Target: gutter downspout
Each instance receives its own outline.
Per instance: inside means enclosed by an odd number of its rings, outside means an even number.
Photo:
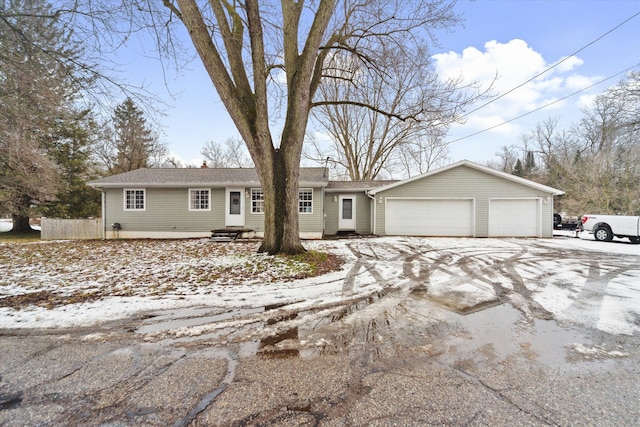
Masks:
[[[377,209],[375,195],[371,195],[369,190],[365,190],[365,195],[371,199],[372,200],[373,210],[372,226],[370,227],[372,235],[376,235],[377,215]]]

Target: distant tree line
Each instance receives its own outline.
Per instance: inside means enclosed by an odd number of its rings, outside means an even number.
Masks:
[[[495,168],[557,188],[566,192],[557,202],[556,210],[572,216],[579,216],[588,213],[640,215],[640,73],[632,72],[618,84],[596,98],[591,107],[583,109],[583,118],[568,129],[559,129],[558,118],[549,118],[521,137],[520,145],[504,146],[498,156],[499,160],[490,164]]]

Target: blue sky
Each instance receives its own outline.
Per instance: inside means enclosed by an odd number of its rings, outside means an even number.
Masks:
[[[471,80],[486,81],[498,74],[494,93],[505,93],[566,57],[583,48],[578,54],[523,87],[469,115],[466,123],[452,128],[448,136],[450,147],[451,161],[466,159],[481,162],[492,159],[501,147],[519,143],[521,136],[549,117],[559,118],[561,127],[568,127],[579,120],[582,107],[588,106],[595,96],[624,77],[624,73],[592,88],[525,117],[474,136],[470,135],[529,112],[591,85],[635,65],[634,70],[640,70],[640,15],[590,45],[588,45],[640,11],[640,1],[585,1],[571,0],[557,1],[480,0],[458,2],[458,10],[465,14],[465,26],[450,34],[440,36],[440,46],[434,57],[439,75],[463,75]]]
[[[497,74],[499,78],[494,86],[494,94],[505,93],[567,56],[586,46],[640,11],[640,0],[459,0],[455,9],[464,16],[464,24],[450,32],[438,34],[439,46],[432,48],[436,69],[441,76],[463,76],[486,86]],[[493,159],[501,146],[519,144],[521,135],[549,117],[559,117],[561,126],[566,127],[580,119],[580,108],[586,106],[594,97],[622,78],[622,74],[568,99],[523,118],[475,136],[468,136],[508,120],[591,85],[635,65],[634,70],[640,70],[640,14],[541,77],[504,97],[469,115],[465,124],[454,126],[448,136],[451,162],[466,159],[480,163]],[[207,140],[223,143],[227,138],[239,136],[197,58],[178,74],[169,71],[163,74],[159,63],[148,57],[154,55],[137,47],[138,54],[128,61],[126,74],[131,84],[145,84],[149,90],[167,102],[169,106],[160,120],[163,126],[163,137],[172,153],[185,162],[196,164],[201,162],[200,150]]]

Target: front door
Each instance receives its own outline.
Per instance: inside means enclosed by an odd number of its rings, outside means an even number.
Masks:
[[[225,210],[226,208],[225,223],[226,227],[244,227],[245,223],[244,219],[244,204],[243,199],[244,189],[238,188],[226,188],[226,197]]]
[[[356,199],[354,195],[339,195],[339,215],[338,230],[355,230],[356,226],[355,217],[356,219],[356,205],[355,203]]]

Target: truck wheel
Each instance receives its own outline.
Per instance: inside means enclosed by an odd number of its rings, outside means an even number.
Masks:
[[[629,241],[632,243],[640,243],[640,237],[629,237]]]
[[[609,242],[613,239],[613,235],[611,231],[608,227],[604,226],[600,226],[595,230],[594,235],[595,239],[599,241],[605,241]]]

